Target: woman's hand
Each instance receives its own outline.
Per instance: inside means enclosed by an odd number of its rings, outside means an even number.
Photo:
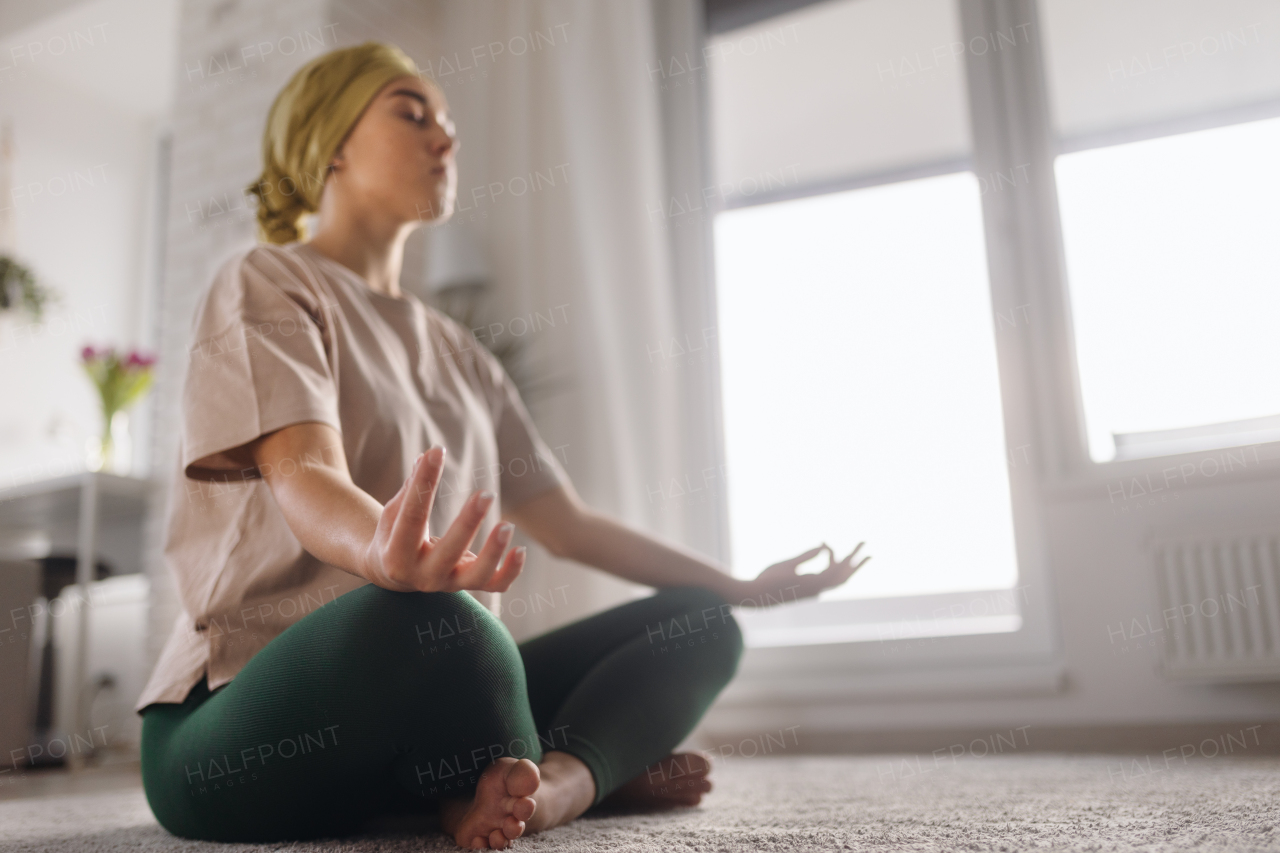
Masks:
[[[362,574],[378,585],[394,591],[449,591],[474,590],[496,592],[506,591],[523,569],[526,550],[522,547],[512,550],[502,559],[513,532],[513,524],[505,522],[494,527],[478,556],[465,547],[475,536],[495,496],[491,491],[478,492],[472,495],[443,537],[428,536],[428,521],[443,467],[444,448],[436,446],[418,458],[413,469],[399,491],[383,508],[375,533],[363,556]]]
[[[833,550],[824,542],[819,546],[795,557],[770,566],[754,579],[742,582],[739,590],[743,600],[730,602],[738,605],[760,607],[817,596],[820,592],[842,585],[871,558],[865,556],[855,565],[853,560],[865,543],[861,543],[845,558],[837,562]],[[820,573],[798,574],[797,567],[816,556],[824,549],[829,553],[829,566]]]

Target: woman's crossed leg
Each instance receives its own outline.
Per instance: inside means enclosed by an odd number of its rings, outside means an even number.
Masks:
[[[517,647],[505,627],[469,595],[461,593],[397,593],[368,584],[302,618],[252,658],[233,681],[210,694],[202,681],[182,705],[155,704],[144,712],[143,781],[153,811],[164,826],[179,836],[224,841],[268,841],[345,835],[376,814],[432,809],[439,799],[445,829],[464,845],[500,847],[523,830],[538,798],[538,764],[549,751],[572,755],[590,768],[598,802],[666,754],[687,735],[736,668],[742,640],[724,602],[695,587],[668,590],[563,627]],[[554,809],[546,808],[529,825],[530,832],[545,828]]]
[[[354,830],[371,815],[406,810],[416,800],[474,796],[481,771],[501,758],[541,760],[541,745],[528,705],[524,672],[515,643],[501,623],[472,597],[463,593],[397,593],[366,584],[300,619],[253,657],[232,682],[209,694],[202,682],[182,705],[154,704],[144,712],[142,759],[143,784],[153,811],[167,830],[184,837],[226,841],[269,841],[344,835]]]

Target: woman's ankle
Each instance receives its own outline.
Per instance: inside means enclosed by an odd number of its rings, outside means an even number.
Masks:
[[[594,803],[596,794],[595,780],[586,764],[577,757],[565,752],[556,750],[544,753],[543,760],[539,765],[542,781],[538,791],[532,795],[539,807],[529,822],[529,832],[535,832],[553,828],[569,822],[582,814]]]

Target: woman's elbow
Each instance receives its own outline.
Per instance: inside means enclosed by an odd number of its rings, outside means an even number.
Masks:
[[[510,515],[511,519],[551,555],[558,559],[575,559],[590,512],[561,487],[553,489],[517,507]]]
[[[558,559],[574,560],[578,558],[586,517],[578,508],[569,507],[561,509],[560,516],[553,524],[547,526],[539,542],[552,556]]]

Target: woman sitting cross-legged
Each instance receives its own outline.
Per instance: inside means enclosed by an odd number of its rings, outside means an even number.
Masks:
[[[856,569],[852,554],[814,575],[796,571],[825,545],[741,581],[695,554],[628,528],[582,504],[557,458],[538,435],[510,377],[469,331],[398,288],[405,239],[415,227],[450,216],[456,184],[454,131],[441,93],[398,48],[372,43],[328,53],[303,67],[278,95],[266,121],[263,176],[253,184],[263,244],[225,263],[196,312],[183,402],[178,482],[170,502],[165,554],[184,607],[137,707],[143,718],[142,769],[145,792],[157,820],[172,833],[192,839],[262,842],[349,834],[375,816],[438,810],[443,828],[464,848],[503,848],[520,835],[562,825],[602,802],[653,807],[694,804],[710,789],[708,755],[673,753],[735,673],[743,646],[731,606],[809,597],[846,581]],[[509,548],[514,524],[551,552],[656,589],[655,593],[518,644],[490,609],[524,567],[524,548]],[[314,235],[302,242],[300,216],[318,213]],[[671,760],[681,763],[679,782],[663,777]]]

